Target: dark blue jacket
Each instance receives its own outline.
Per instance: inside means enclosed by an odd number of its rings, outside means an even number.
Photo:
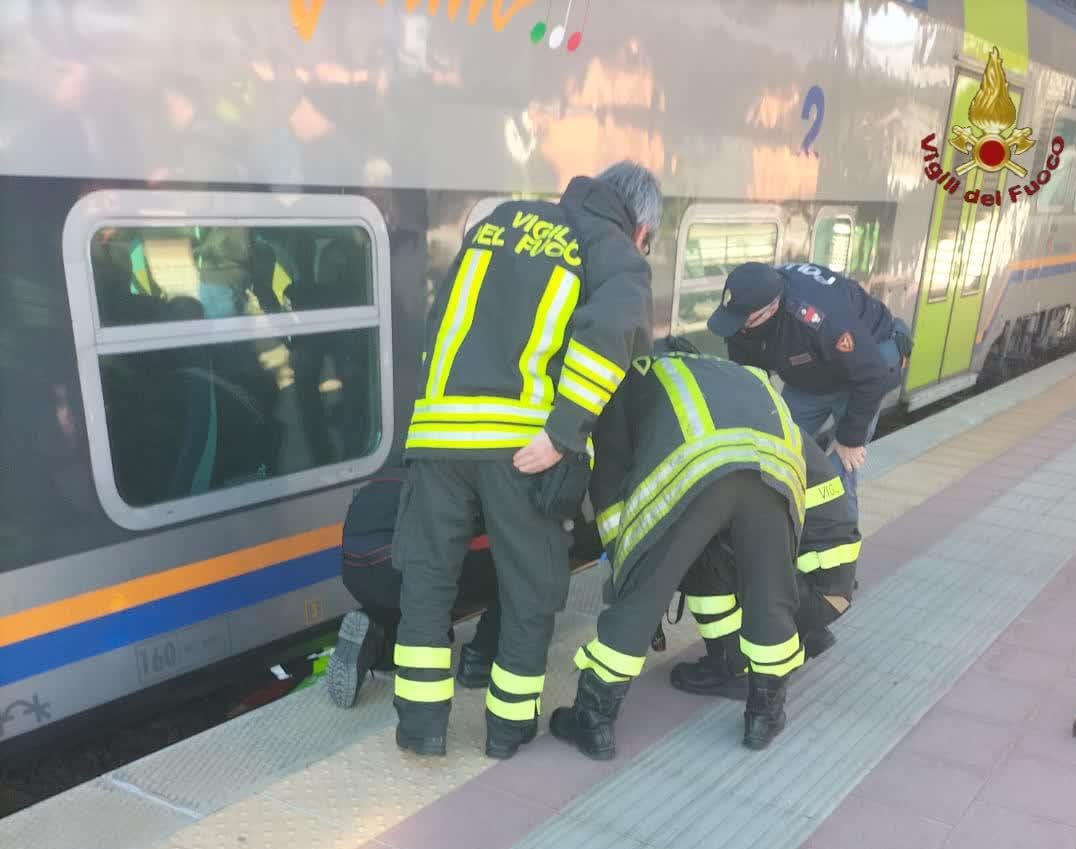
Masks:
[[[728,338],[728,357],[739,364],[756,366],[778,374],[784,383],[808,393],[851,392],[845,416],[837,423],[836,438],[841,445],[856,447],[864,445],[868,428],[885,395],[899,383],[900,368],[892,369],[878,346],[894,336],[895,319],[885,305],[867,293],[858,283],[825,267],[803,263],[792,263],[776,267],[786,282],[780,310],[763,327]]]

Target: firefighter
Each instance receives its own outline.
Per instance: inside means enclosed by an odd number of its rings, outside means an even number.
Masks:
[[[800,540],[797,577],[799,605],[795,618],[806,660],[819,655],[836,642],[828,626],[845,612],[851,604],[861,537],[840,476],[836,475],[824,452],[801,432],[807,479],[804,524]],[[744,700],[747,696],[747,660],[740,649],[739,638],[742,614],[738,601],[736,555],[726,540],[716,540],[693,565],[680,588],[705,643],[706,654],[696,662],[677,664],[671,672],[671,683],[675,688],[692,693]]]
[[[738,588],[742,602],[741,648],[750,661],[744,741],[751,748],[765,748],[784,726],[785,678],[804,661],[794,617],[798,603],[794,559],[804,515],[805,473],[800,432],[764,373],[713,357],[684,352],[688,346],[672,338],[658,345],[654,355],[636,360],[627,378],[601,417],[595,436],[596,459],[590,492],[613,571],[606,593],[612,604],[598,617],[597,637],[577,652],[575,661],[580,673],[574,706],[553,712],[550,731],[592,758],[604,760],[615,756],[614,723],[632,679],[640,675],[654,625],[692,564],[718,534],[728,533],[738,554]]]
[[[726,339],[730,360],[776,372],[784,383],[783,395],[797,423],[816,439],[831,415],[835,422],[832,462],[841,476],[854,513],[858,514],[856,487],[857,471],[866,460],[866,447],[873,435],[885,395],[899,386],[912,348],[907,326],[857,282],[824,267],[803,263],[789,263],[776,268],[755,261],[736,267],[727,278],[720,305],[707,322],[711,332]]]
[[[650,270],[644,258],[661,218],[661,194],[654,175],[634,163],[622,162],[595,178],[574,177],[559,202],[506,202],[472,228],[435,299],[427,325],[420,388],[404,446],[409,472],[392,544],[402,572],[401,615],[394,652],[398,747],[424,755],[444,755],[453,688],[447,632],[461,564],[479,516],[484,518],[496,571],[501,607],[500,636],[486,697],[487,756],[506,759],[534,737],[555,613],[565,608],[569,584],[569,535],[564,525],[578,510],[585,495],[588,457],[591,430],[634,358],[652,345]],[[559,481],[579,495],[566,512],[544,508],[548,488]]]
[[[341,623],[336,647],[328,664],[326,679],[331,699],[341,708],[353,707],[367,674],[372,670],[394,670],[393,655],[400,616],[400,596],[402,576],[393,559],[392,538],[406,471],[387,468],[355,493],[343,527],[341,575],[345,587],[361,608],[347,613]],[[450,619],[455,623],[481,610],[473,639],[461,647],[455,682],[471,690],[487,687],[498,644],[500,615],[496,576],[487,534],[483,533],[471,541],[464,560]],[[576,517],[570,556],[585,561],[594,559],[601,553],[596,527],[581,513]],[[449,643],[456,638],[450,626]]]

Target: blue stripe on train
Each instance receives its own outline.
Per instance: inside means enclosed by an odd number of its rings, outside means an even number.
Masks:
[[[45,634],[0,648],[0,686],[5,685],[208,619],[237,610],[339,575],[341,549],[337,547],[288,561],[250,573]]]
[[[1076,263],[1066,263],[1064,264],[1047,266],[1031,269],[1019,269],[1010,273],[1009,278],[1012,283],[1032,281],[1039,278],[1071,273],[1076,272]]]

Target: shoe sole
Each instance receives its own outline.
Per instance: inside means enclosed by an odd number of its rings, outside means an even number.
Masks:
[[[331,700],[340,708],[351,708],[355,704],[361,684],[357,667],[358,659],[369,630],[370,620],[363,611],[351,611],[344,616],[339,632],[337,644],[327,667],[325,677]]]

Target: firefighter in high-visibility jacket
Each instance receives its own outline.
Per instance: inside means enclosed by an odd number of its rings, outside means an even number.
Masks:
[[[398,747],[426,755],[444,755],[453,689],[448,632],[461,566],[481,516],[489,538],[501,601],[501,628],[486,698],[487,756],[506,759],[535,737],[548,652],[556,612],[563,610],[568,595],[570,534],[562,522],[537,508],[537,474],[555,466],[568,451],[586,465],[593,425],[622,380],[632,358],[649,350],[652,343],[650,269],[643,256],[661,217],[661,197],[656,179],[639,165],[621,162],[595,178],[576,177],[558,202],[505,202],[471,229],[432,306],[426,331],[420,389],[406,438],[407,481],[401,499],[392,549],[402,574],[401,615],[394,652]]]
[[[801,436],[786,406],[762,372],[713,357],[683,353],[678,340],[662,340],[653,355],[635,361],[619,391],[603,413],[595,433],[596,462],[589,491],[612,568],[610,604],[598,617],[596,638],[578,651],[574,660],[581,671],[574,706],[553,712],[550,731],[558,738],[573,742],[587,756],[603,760],[615,756],[614,723],[632,679],[641,673],[655,624],[690,567],[718,534],[728,533],[737,551],[744,554],[738,576],[742,597],[741,646],[750,663],[750,697],[747,704],[744,744],[764,748],[784,726],[785,677],[804,661],[794,618],[798,603],[794,559],[803,520],[806,482]]]
[[[841,480],[821,448],[801,431],[807,478],[804,521],[797,563],[799,606],[795,619],[806,660],[819,655],[836,641],[827,627],[844,613],[851,604],[861,540],[854,511]],[[737,565],[742,556],[725,540],[715,540],[689,570],[680,588],[706,646],[706,654],[696,662],[677,664],[670,673],[672,686],[691,693],[746,699],[748,660],[740,649],[741,610],[739,600]],[[743,562],[744,569],[750,570],[751,562]]]

